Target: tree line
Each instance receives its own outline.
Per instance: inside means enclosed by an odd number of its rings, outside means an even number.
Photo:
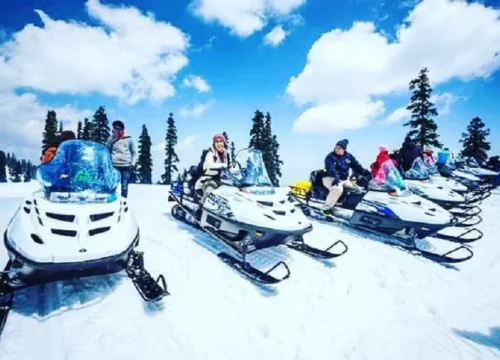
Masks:
[[[6,153],[0,150],[0,183],[11,182],[28,182],[35,178],[36,174],[36,166],[28,160],[22,159],[18,159],[15,154],[11,153]]]
[[[256,110],[252,119],[252,127],[250,131],[250,138],[248,146],[262,151],[263,159],[272,182],[275,186],[279,186],[279,179],[282,175],[281,168],[283,162],[278,155],[279,147],[277,136],[273,134],[271,116],[269,112],[264,115],[260,110]],[[171,112],[166,121],[164,171],[158,184],[170,185],[174,179],[178,180],[186,178],[187,170],[180,171],[177,165],[180,160],[175,148],[178,143],[177,129],[173,114]],[[91,120],[87,118],[77,123],[76,139],[89,140],[105,144],[111,133],[109,122],[104,106],[99,106]],[[152,184],[153,162],[151,152],[152,142],[146,125],[143,123],[138,142],[138,158],[134,168],[134,172],[132,182],[146,184]],[[63,124],[57,120],[57,113],[51,109],[47,113],[42,140],[42,155],[48,147],[57,145],[58,134],[64,130]],[[228,134],[223,132],[231,159],[234,159],[236,150],[234,141],[230,141]]]
[[[438,116],[438,112],[431,100],[433,90],[430,84],[427,68],[422,68],[415,79],[411,80],[409,84],[409,89],[412,93],[409,105],[405,108],[411,112],[411,119],[402,125],[412,129],[406,134],[419,146],[422,151],[427,147],[433,147],[442,148],[443,144],[439,141],[438,126],[433,117]],[[459,142],[463,145],[459,155],[464,158],[473,157],[481,164],[485,164],[488,159],[488,151],[491,151],[491,144],[486,140],[490,134],[490,130],[479,116],[475,116],[469,123],[465,132],[462,133]],[[491,162],[494,156],[488,160]]]

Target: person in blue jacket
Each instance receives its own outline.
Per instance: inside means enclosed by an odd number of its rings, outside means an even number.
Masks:
[[[423,158],[423,153],[421,150],[411,138],[410,136],[406,136],[404,141],[400,150],[400,165],[405,173],[406,171],[411,169],[416,158]]]
[[[355,186],[348,178],[350,169],[359,174],[370,174],[370,172],[362,167],[362,166],[352,154],[346,151],[347,146],[349,142],[346,138],[342,140],[338,141],[333,151],[328,154],[325,159],[325,165],[326,175],[322,180],[323,185],[329,190],[329,192],[322,210],[326,214],[331,214],[331,210],[335,205],[341,196],[345,188],[354,188]]]

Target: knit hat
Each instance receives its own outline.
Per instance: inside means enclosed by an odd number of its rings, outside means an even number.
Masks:
[[[380,145],[379,147],[379,151],[382,152],[389,152],[389,146],[384,144],[385,145]]]
[[[121,130],[124,130],[125,128],[124,123],[122,121],[118,120],[117,120],[113,122],[112,125],[113,128],[117,128]]]
[[[213,140],[214,144],[216,141],[223,141],[225,144],[226,140],[225,137],[221,134],[216,134],[215,136],[214,134]]]
[[[347,139],[342,139],[344,140],[341,140],[337,142],[336,146],[340,146],[342,149],[346,150],[347,146],[349,142]]]

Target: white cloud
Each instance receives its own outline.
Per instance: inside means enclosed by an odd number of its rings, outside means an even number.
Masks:
[[[196,89],[199,93],[209,92],[211,89],[210,85],[208,84],[206,80],[205,80],[199,76],[192,75],[188,75],[183,81],[183,85],[187,87],[192,87]]]
[[[192,118],[198,118],[202,116],[211,104],[208,102],[206,103],[198,103],[191,107],[183,107],[179,110],[179,114],[181,117]]]
[[[332,133],[338,133],[345,129],[354,130],[366,126],[371,118],[378,116],[384,112],[384,104],[381,100],[374,102],[366,99],[364,102],[354,101],[341,101],[326,103],[311,108],[302,113],[293,125],[294,132],[309,133],[321,133],[325,132]]]
[[[448,115],[451,111],[451,106],[460,98],[449,92],[444,92],[446,93],[436,94],[431,96],[430,101],[433,102],[438,111],[438,115]],[[392,124],[397,123],[403,120],[408,120],[411,116],[410,111],[406,109],[406,105],[394,110],[382,123],[385,124]]]
[[[264,42],[265,44],[270,46],[275,47],[282,43],[288,34],[289,33],[285,32],[281,25],[277,25],[279,26],[274,27],[270,32],[266,34],[264,38]]]
[[[37,160],[41,154],[42,136],[46,115],[49,110],[55,110],[58,120],[62,120],[67,130],[72,130],[76,132],[76,125],[78,120],[83,120],[84,117],[92,117],[93,111],[89,110],[82,110],[69,105],[61,107],[51,107],[40,103],[36,96],[30,93],[26,93],[19,95],[7,92],[0,92],[0,149],[6,151],[15,152],[18,156],[28,158],[32,160]]]
[[[259,31],[265,26],[270,18],[287,16],[294,10],[304,4],[307,0],[240,0],[236,1],[218,0],[194,0],[190,6],[194,14],[199,17],[208,22],[217,22],[221,25],[230,29],[232,33],[243,38],[252,35],[254,32]]]
[[[447,92],[439,94],[433,95],[432,95],[430,99],[437,107],[438,114],[441,115],[446,115],[450,114],[451,110],[451,106],[458,100],[458,97],[451,93]]]
[[[398,108],[391,113],[383,122],[383,123],[388,124],[392,124],[397,123],[403,120],[409,119],[411,115],[410,111],[406,109],[406,105]]]
[[[86,94],[98,92],[108,96],[115,96],[129,103],[134,103],[143,99],[161,101],[176,94],[172,82],[177,72],[187,65],[188,60],[184,53],[189,45],[189,38],[182,31],[168,23],[155,20],[151,15],[145,15],[133,7],[115,7],[103,5],[97,0],[87,0],[86,9],[91,18],[99,22],[102,26],[95,26],[76,21],[54,20],[41,10],[35,10],[44,24],[41,28],[30,23],[14,35],[13,39],[0,45],[0,86],[11,89],[24,87],[45,91],[49,93]]]
[[[186,137],[181,141],[179,142],[178,147],[181,150],[186,150],[193,149],[193,147],[194,143],[198,140],[199,136],[200,135],[194,134],[196,135],[190,135]]]
[[[424,67],[429,67],[431,81],[434,86],[456,78],[465,81],[480,77],[487,77],[500,66],[500,29],[499,10],[488,8],[481,4],[471,4],[458,0],[423,0],[410,13],[405,24],[398,29],[396,41],[391,42],[383,35],[376,32],[373,23],[357,22],[347,31],[336,29],[322,35],[312,46],[307,56],[307,62],[301,73],[290,79],[286,93],[292,97],[296,104],[316,107],[335,102],[356,101],[360,99],[358,106],[371,106],[374,100],[366,101],[384,95],[407,91],[409,81],[416,76],[419,70]],[[359,111],[360,116],[372,113],[368,110]],[[328,126],[322,128],[317,126],[317,132],[329,130]],[[369,123],[360,118],[357,123]]]

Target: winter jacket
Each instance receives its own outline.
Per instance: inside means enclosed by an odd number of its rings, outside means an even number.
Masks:
[[[437,159],[437,164],[442,165],[446,164],[448,160],[450,157],[450,152],[446,150],[442,150],[438,152]]]
[[[203,163],[203,175],[196,181],[195,186],[195,190],[198,190],[202,188],[204,182],[218,175],[220,169],[228,166],[229,162],[229,156],[226,150],[220,155],[214,148],[210,148],[210,151],[207,152]]]
[[[372,167],[372,173],[373,177],[376,177],[379,171],[381,166],[385,161],[390,160],[390,157],[388,153],[389,152],[383,151],[379,153],[375,162]]]
[[[133,140],[130,136],[124,136],[118,139],[111,137],[107,140],[107,145],[111,152],[112,159],[114,167],[129,167],[134,165],[136,161],[136,151],[135,146]]]
[[[352,169],[356,172],[362,174],[366,172],[366,171],[356,159],[353,155],[345,151],[343,156],[339,156],[334,151],[328,154],[325,159],[325,167],[327,176],[332,177],[334,179],[332,184],[334,185],[339,183],[339,181],[347,180],[349,173],[349,169]]]
[[[48,148],[47,148],[45,152],[43,154],[41,159],[41,163],[44,164],[52,160],[54,157],[58,147],[52,146]]]
[[[400,151],[400,164],[402,167],[404,172],[408,171],[412,166],[415,159],[422,156],[422,152],[418,146],[411,140],[405,140]]]

